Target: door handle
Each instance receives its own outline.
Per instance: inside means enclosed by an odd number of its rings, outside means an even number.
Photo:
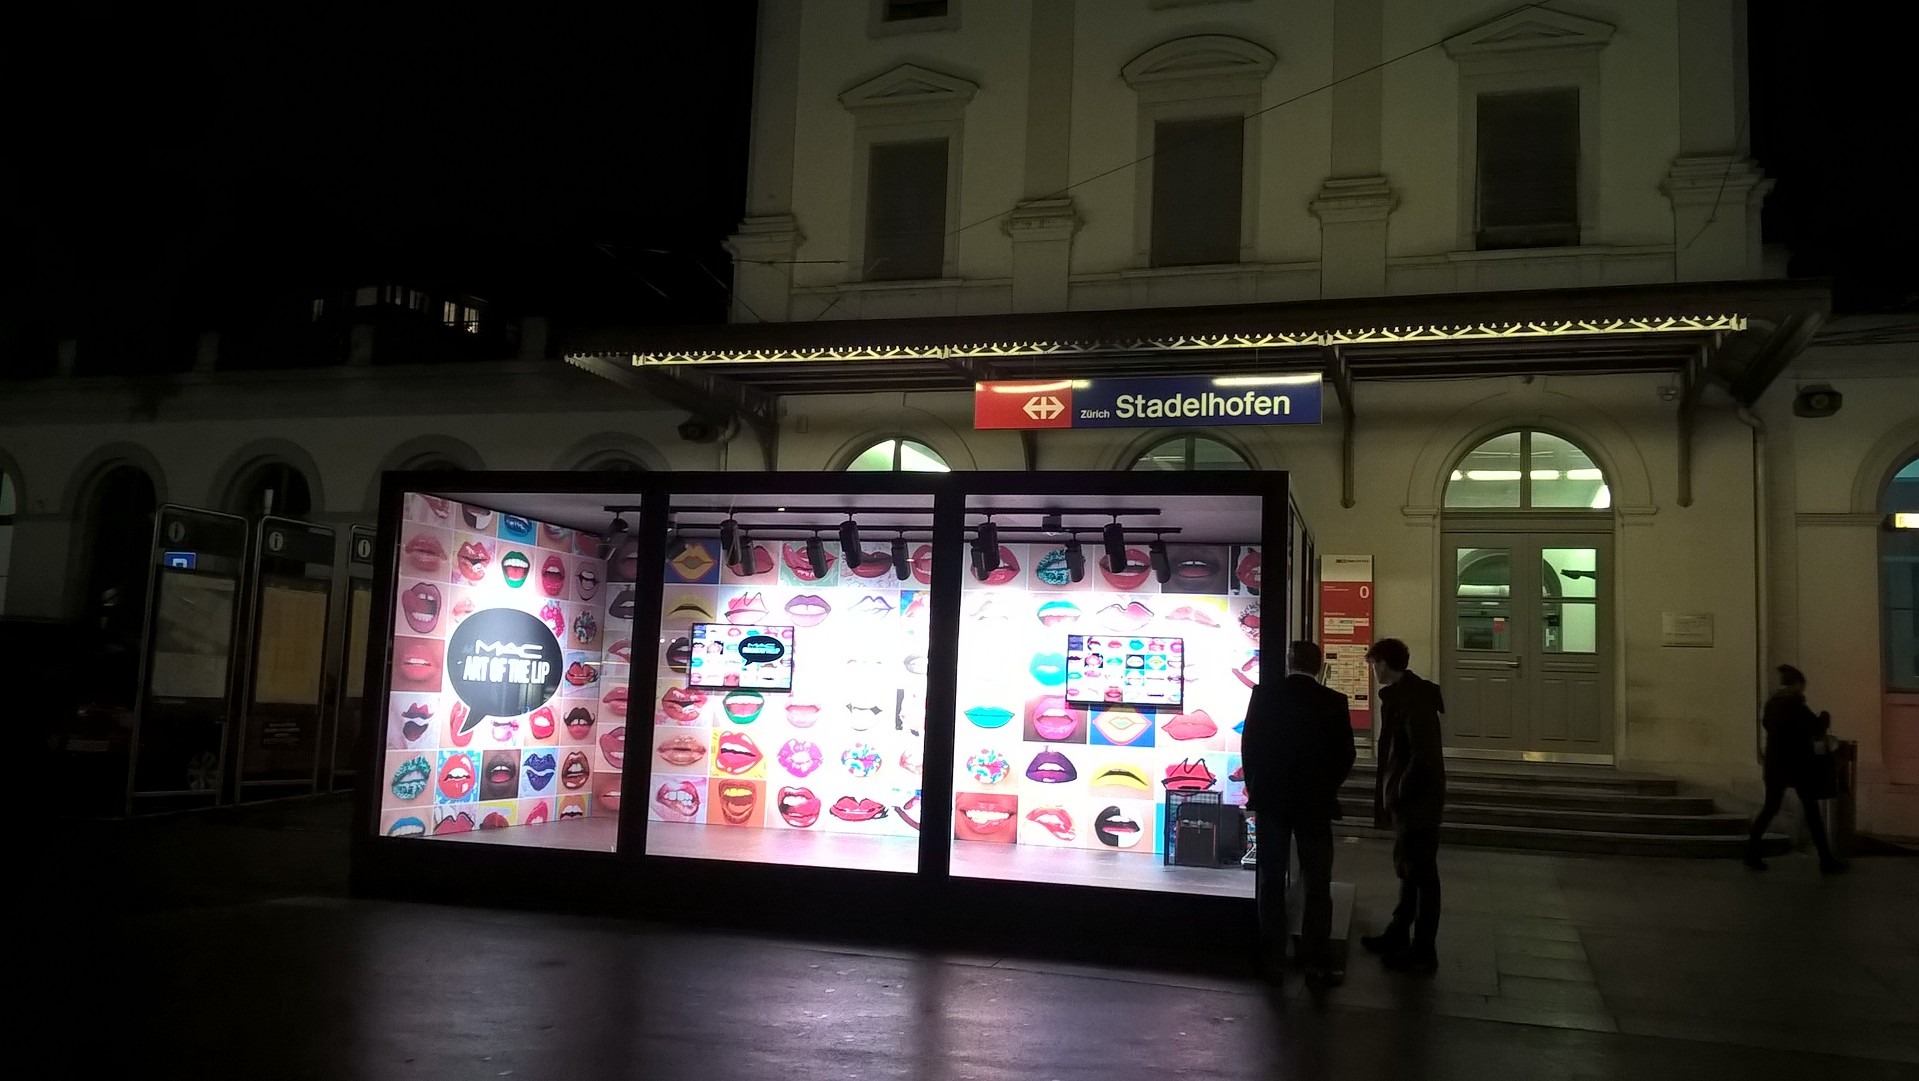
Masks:
[[[1506,662],[1506,667],[1513,669],[1517,669],[1521,667],[1521,661],[1517,657]]]

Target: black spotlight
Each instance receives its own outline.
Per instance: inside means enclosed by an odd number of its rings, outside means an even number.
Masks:
[[[739,525],[734,518],[730,517],[720,523],[719,532],[723,556],[729,556],[734,552],[739,532]]]
[[[973,543],[971,556],[975,577],[982,581],[1001,566],[996,525],[989,520],[978,527],[976,538]]]
[[[689,548],[690,542],[680,534],[676,528],[669,538],[666,548],[666,561],[671,562],[676,560]]]
[[[613,535],[619,535],[624,534],[629,531],[630,527],[628,522],[623,517],[617,510],[609,526],[609,533]]]
[[[984,567],[983,550],[975,541],[969,548],[969,561],[971,571],[976,580],[983,581],[990,571]]]
[[[849,569],[858,567],[861,562],[861,556],[859,532],[855,521],[850,516],[839,528],[839,538],[843,556]]]
[[[737,563],[741,576],[750,577],[757,573],[756,560],[754,548],[751,538],[743,529],[738,535],[739,547]]]
[[[1171,568],[1168,550],[1164,540],[1156,537],[1149,546],[1149,559],[1150,565],[1158,582],[1165,584],[1171,578]]]
[[[902,532],[891,544],[891,553],[892,561],[897,577],[903,582],[910,578],[912,570],[912,564],[907,542]]]
[[[1125,574],[1128,570],[1127,555],[1124,528],[1116,521],[1102,529],[1106,561],[1111,572],[1117,574]]]
[[[1083,548],[1077,535],[1069,537],[1065,544],[1064,552],[1070,579],[1074,584],[1083,581],[1086,573],[1086,563]]]
[[[824,578],[829,568],[828,558],[822,539],[816,534],[806,542],[805,547],[807,561],[815,579],[820,579]]]

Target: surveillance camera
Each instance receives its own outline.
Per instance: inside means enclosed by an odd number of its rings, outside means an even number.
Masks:
[[[715,419],[697,416],[693,416],[680,423],[677,429],[680,438],[686,442],[702,444],[720,443],[729,440],[737,431],[737,422],[732,418]]]
[[[1800,388],[1794,400],[1793,409],[1795,416],[1806,418],[1824,418],[1837,414],[1843,403],[1843,395],[1828,384],[1816,384]]]

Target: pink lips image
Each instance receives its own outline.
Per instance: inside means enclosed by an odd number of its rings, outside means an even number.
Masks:
[[[1069,740],[1079,731],[1083,718],[1079,712],[1069,707],[1063,696],[1047,695],[1030,700],[1027,706],[1027,717],[1035,733],[1044,741],[1059,742]]]
[[[1162,727],[1171,739],[1184,741],[1209,739],[1218,733],[1218,725],[1204,709],[1176,715]]]

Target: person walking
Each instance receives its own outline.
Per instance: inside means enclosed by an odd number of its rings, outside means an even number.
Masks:
[[[1429,974],[1437,970],[1436,942],[1441,900],[1437,853],[1446,786],[1440,719],[1445,707],[1439,686],[1409,671],[1410,651],[1403,641],[1387,637],[1376,642],[1364,656],[1379,687],[1380,719],[1377,748],[1376,814],[1390,823],[1394,837],[1393,861],[1400,888],[1398,903],[1387,929],[1361,940],[1366,949],[1381,956],[1390,969]]]
[[[1788,787],[1798,794],[1805,820],[1820,860],[1821,872],[1829,874],[1844,871],[1844,865],[1830,850],[1818,801],[1827,791],[1829,778],[1820,775],[1831,767],[1815,752],[1815,742],[1825,736],[1831,725],[1828,712],[1813,713],[1805,700],[1806,678],[1794,665],[1780,665],[1777,670],[1781,684],[1766,703],[1761,721],[1767,740],[1763,756],[1764,802],[1751,827],[1745,860],[1746,866],[1756,871],[1768,870],[1761,853],[1764,833],[1781,806]]]
[[[1260,843],[1256,864],[1256,900],[1263,955],[1270,974],[1277,975],[1290,935],[1285,899],[1291,849],[1297,850],[1303,896],[1302,929],[1297,959],[1309,983],[1329,986],[1340,979],[1331,948],[1332,904],[1331,900],[1332,822],[1342,816],[1337,795],[1357,757],[1346,695],[1319,683],[1325,660],[1317,643],[1294,640],[1287,650],[1287,673],[1279,682],[1256,685],[1248,707],[1241,746],[1248,809],[1256,815]]]

